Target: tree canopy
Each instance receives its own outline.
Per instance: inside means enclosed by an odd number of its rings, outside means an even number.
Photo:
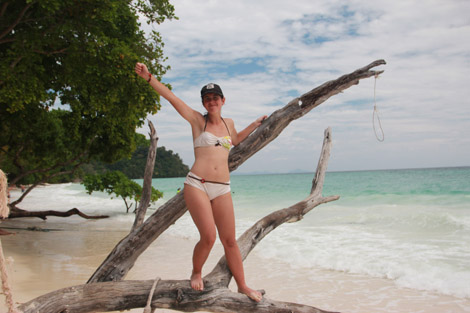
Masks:
[[[137,138],[136,139],[137,148],[132,154],[131,158],[125,158],[113,164],[93,163],[91,165],[93,169],[87,171],[93,171],[100,172],[105,170],[112,171],[118,170],[124,173],[128,177],[132,179],[139,179],[143,177],[147,159],[148,150],[150,145],[150,141],[140,134],[136,134]],[[155,167],[152,177],[155,178],[180,177],[186,176],[189,171],[189,167],[185,165],[179,155],[171,150],[168,150],[164,147],[158,147],[156,153]]]
[[[38,1],[2,1],[0,8],[0,166],[9,176],[10,183],[37,183],[49,181],[53,177],[72,171],[90,160],[113,162],[130,155],[136,148],[134,135],[136,127],[141,126],[147,114],[155,114],[159,108],[159,96],[132,72],[136,61],[146,62],[153,74],[159,78],[170,68],[164,65],[163,42],[159,33],[155,31],[147,35],[140,29],[139,15],[152,23],[160,23],[167,19],[175,18],[173,6],[167,0],[107,1],[42,0]]]

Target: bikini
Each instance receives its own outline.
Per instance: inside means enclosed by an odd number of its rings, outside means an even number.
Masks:
[[[210,181],[206,180],[191,172],[189,172],[186,178],[185,184],[195,187],[205,192],[208,196],[210,201],[231,191],[230,186],[230,182],[220,182]],[[194,148],[209,147],[216,146],[220,146],[230,151],[232,144],[230,132],[223,118],[222,119],[223,123],[224,123],[230,136],[218,137],[211,133],[206,131],[207,121],[207,115],[206,117],[204,130],[194,141]]]
[[[230,150],[232,146],[231,136],[230,136],[230,132],[223,118],[222,119],[223,122],[229,134],[229,136],[219,137],[218,137],[211,133],[206,131],[207,121],[207,117],[206,115],[204,130],[194,141],[194,148],[204,147],[217,146],[221,146],[228,150]]]

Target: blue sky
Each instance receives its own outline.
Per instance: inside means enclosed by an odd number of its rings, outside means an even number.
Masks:
[[[259,152],[237,169],[236,173],[314,171],[322,144],[324,128],[332,127],[333,144],[329,165],[329,171],[461,166],[470,166],[470,1],[464,0],[391,1],[299,0],[294,1],[268,0],[251,1],[241,0],[172,0],[178,19],[150,26],[161,33],[165,44],[164,51],[172,68],[162,79],[172,84],[174,93],[195,109],[205,112],[199,97],[200,88],[209,81],[220,84],[226,97],[223,116],[233,118],[237,129],[241,130],[262,114],[270,114],[298,96],[325,82],[364,66],[377,59],[385,59],[388,64],[379,68],[386,71],[376,80],[376,102],[385,136],[383,143],[377,140],[373,130],[372,117],[374,106],[374,78],[369,78],[333,97],[300,119],[290,124],[276,140]],[[190,167],[194,160],[190,127],[164,99],[161,110],[150,118],[156,127],[159,138],[158,144],[179,154]],[[139,132],[148,133],[147,126]],[[141,23],[145,30],[151,27]]]

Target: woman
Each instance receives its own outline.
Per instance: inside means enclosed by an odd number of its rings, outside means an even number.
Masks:
[[[237,145],[259,126],[266,116],[260,117],[241,132],[236,131],[232,119],[222,118],[221,111],[225,101],[221,88],[215,84],[209,84],[203,87],[201,91],[202,103],[207,112],[204,116],[191,108],[184,102],[173,94],[169,89],[150,74],[145,64],[137,63],[135,67],[135,72],[144,79],[163,97],[168,100],[181,116],[191,124],[194,143],[195,162],[186,178],[184,190],[184,198],[188,209],[200,235],[200,241],[196,244],[193,254],[193,268],[190,280],[192,288],[196,290],[203,290],[202,268],[215,241],[217,230],[223,246],[228,265],[238,287],[238,292],[245,294],[251,299],[258,302],[262,299],[261,293],[250,288],[246,285],[242,260],[235,236],[235,224],[233,203],[231,198],[228,159],[230,148]]]

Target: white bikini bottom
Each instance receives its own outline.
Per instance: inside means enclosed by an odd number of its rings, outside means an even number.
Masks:
[[[220,182],[208,181],[198,176],[191,172],[189,172],[184,183],[185,184],[195,187],[205,192],[208,196],[210,201],[231,191],[230,186],[230,182]]]

